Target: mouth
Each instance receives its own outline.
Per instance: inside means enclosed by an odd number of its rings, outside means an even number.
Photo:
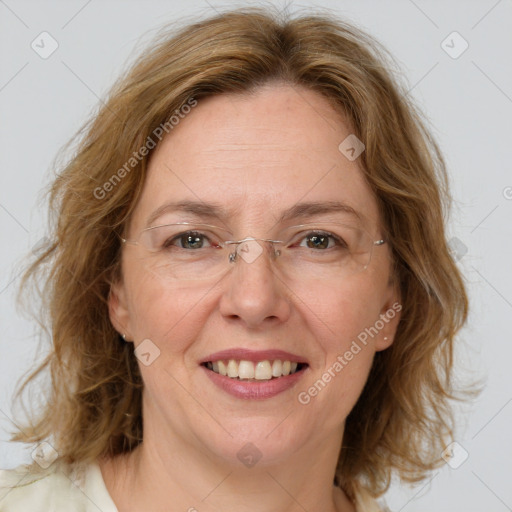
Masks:
[[[242,348],[225,350],[211,354],[198,363],[204,370],[205,374],[218,389],[240,399],[251,400],[259,400],[268,399],[293,389],[302,378],[309,367],[309,363],[304,357],[280,350],[265,350],[255,351]]]
[[[307,363],[279,359],[254,361],[241,359],[241,360],[232,359],[226,360],[218,360],[201,363],[205,368],[219,375],[240,381],[252,381],[257,382],[274,380],[301,372],[307,368]]]

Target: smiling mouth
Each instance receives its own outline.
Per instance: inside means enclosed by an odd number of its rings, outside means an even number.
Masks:
[[[244,381],[268,381],[277,379],[300,372],[307,368],[307,363],[299,363],[286,360],[264,360],[255,362],[246,360],[237,360],[232,359],[228,360],[210,361],[201,364],[210,371],[235,380]]]

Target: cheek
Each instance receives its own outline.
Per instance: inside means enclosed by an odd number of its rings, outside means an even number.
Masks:
[[[312,404],[305,406],[314,408],[325,428],[337,428],[345,419],[356,403],[366,383],[375,352],[371,336],[364,337],[365,329],[373,325],[379,317],[380,308],[374,286],[363,280],[354,281],[352,285],[345,284],[337,289],[326,289],[305,307],[302,314],[310,318],[309,325],[317,344],[314,350],[318,353],[311,368],[312,372],[307,381],[298,391],[298,399],[300,404]]]
[[[205,287],[192,284],[181,285],[144,266],[133,265],[126,274],[131,277],[126,281],[130,291],[130,317],[132,321],[135,340],[140,341],[147,338],[154,342],[160,349],[163,355],[180,353],[193,342],[195,336],[199,331],[206,315],[205,306],[207,302],[205,295]]]
[[[381,307],[382,291],[377,289],[367,274],[358,279],[353,279],[337,286],[325,286],[314,294],[296,293],[298,297],[304,296],[308,299],[304,300],[303,315],[310,319],[311,328],[315,330],[327,353],[335,351],[343,351],[363,332],[378,320]]]
[[[384,294],[385,286],[377,280],[373,274],[362,274],[338,287],[326,288],[318,295],[312,308],[323,321],[318,323],[317,336],[323,351],[325,359],[313,372],[310,382],[314,389],[309,388],[313,394],[317,393],[318,407],[326,411],[325,421],[333,424],[345,418],[357,401],[367,380],[372,364],[375,352],[374,343],[375,335],[371,334],[371,329],[379,319]]]

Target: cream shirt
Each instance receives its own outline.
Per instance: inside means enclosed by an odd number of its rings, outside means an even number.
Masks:
[[[54,463],[47,469],[36,472],[30,471],[25,466],[12,470],[0,470],[0,512],[119,512],[107,490],[98,463],[92,463],[72,471],[62,464]],[[373,498],[366,494],[361,493],[357,498],[356,503],[357,512],[384,512],[388,509],[381,508]]]

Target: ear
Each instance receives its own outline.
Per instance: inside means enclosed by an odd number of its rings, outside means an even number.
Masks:
[[[375,339],[375,351],[381,351],[387,349],[392,345],[400,319],[402,308],[400,291],[397,283],[389,283],[389,291],[380,313],[378,322],[379,332]]]
[[[108,301],[109,314],[110,320],[115,329],[122,335],[126,334],[126,341],[132,340],[131,332],[130,319],[126,290],[123,281],[118,281],[111,285]]]

